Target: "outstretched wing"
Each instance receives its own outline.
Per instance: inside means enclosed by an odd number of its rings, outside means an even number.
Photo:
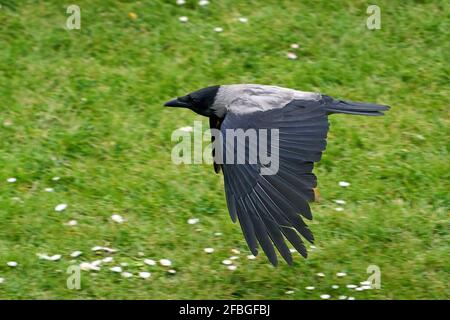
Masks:
[[[312,172],[314,163],[320,160],[322,152],[326,146],[326,138],[329,126],[325,107],[322,100],[294,100],[284,107],[244,114],[228,113],[220,127],[224,139],[223,148],[223,155],[227,155],[227,149],[232,148],[232,153],[235,157],[240,147],[246,150],[245,164],[236,164],[236,156],[232,164],[229,156],[225,157],[225,164],[222,165],[228,209],[233,222],[239,220],[246,241],[252,253],[257,256],[258,242],[273,265],[277,265],[277,256],[273,244],[288,264],[292,263],[291,253],[284,240],[286,238],[302,256],[307,257],[306,247],[299,235],[311,242],[315,239],[299,214],[308,219],[313,219],[308,202],[314,200],[314,188],[317,184],[315,176]],[[259,157],[256,163],[249,163],[248,151],[252,149],[251,144],[239,139],[226,137],[228,129],[257,129],[279,129],[279,168],[277,173],[272,175],[261,175],[260,171],[263,167]],[[275,150],[268,146],[268,156],[273,155]]]

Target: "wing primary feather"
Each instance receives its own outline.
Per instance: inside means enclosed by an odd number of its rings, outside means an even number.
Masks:
[[[291,227],[292,223],[288,221],[288,219],[284,216],[282,211],[275,205],[271,205],[270,203],[266,202],[268,208],[271,208],[271,212],[280,227],[281,231],[287,239],[302,256],[307,257],[307,252],[302,240],[300,238],[298,233]],[[305,237],[313,240],[313,236],[307,227],[305,228],[301,228],[301,231],[308,237]],[[259,194],[260,199],[264,200],[264,194],[264,190],[258,186],[256,193]],[[303,223],[303,222],[299,216],[297,216],[299,220]]]
[[[310,221],[312,218],[312,214],[308,203],[304,195],[300,193],[292,186],[281,178],[280,176],[273,175],[271,176],[265,176],[264,179],[269,183],[285,197],[293,206],[295,208],[306,218]]]
[[[236,203],[237,205],[237,213],[240,223],[240,225],[249,248],[253,255],[256,256],[258,255],[258,249],[257,251],[258,246],[253,225],[245,209],[245,207],[242,201],[242,199],[238,199]]]
[[[263,250],[267,256],[272,265],[276,266],[278,265],[278,261],[276,253],[268,235],[268,232],[257,211],[257,210],[248,195],[244,200],[246,205],[247,211],[253,223],[254,228],[256,237]]]
[[[225,192],[228,210],[230,215],[230,217],[233,223],[235,223],[237,218],[236,207],[236,201],[234,195],[230,189],[229,182],[227,181],[228,179],[225,174],[224,178],[225,180]]]
[[[255,205],[257,210],[259,211],[263,221],[269,233],[270,238],[286,262],[290,265],[292,264],[292,257],[291,253],[284,240],[279,224],[269,211],[264,205],[261,199],[259,199],[258,194],[255,192],[251,194],[252,201]]]
[[[292,229],[288,227],[283,227],[282,225],[281,229],[283,233],[289,241],[300,254],[305,258],[308,256],[306,248],[303,242],[294,229]]]
[[[277,214],[279,218],[280,225],[288,226],[292,226],[304,237],[310,242],[313,243],[314,239],[313,235],[307,226],[301,218],[289,204],[285,203],[280,194],[276,190],[272,194],[272,196],[269,196],[262,186],[258,183],[255,188],[255,190],[266,206],[268,208],[271,210],[272,214]]]

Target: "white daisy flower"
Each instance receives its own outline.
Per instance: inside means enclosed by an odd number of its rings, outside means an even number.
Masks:
[[[111,253],[117,252],[117,249],[112,249],[107,247],[97,246],[96,246],[91,249],[91,250],[95,252],[98,251],[103,251]]]
[[[198,223],[199,221],[199,219],[197,218],[191,218],[187,220],[188,224],[193,225]]]
[[[248,18],[244,17],[240,17],[239,19],[238,17],[238,21],[242,23],[247,23],[248,22]]]
[[[286,291],[285,294],[290,295],[294,293],[296,291],[292,290],[288,290],[290,291]]]
[[[122,271],[121,276],[125,278],[129,278],[133,276],[132,273],[128,272],[123,272]]]
[[[54,189],[52,188],[45,188],[45,190],[44,188],[45,192],[54,192]]]
[[[362,286],[367,285],[371,285],[371,282],[369,281],[363,281],[359,283],[361,284],[359,285],[364,285]]]
[[[188,22],[189,18],[186,16],[181,16],[180,18],[179,16],[179,21],[183,23],[184,23]]]
[[[91,271],[91,270],[95,271],[99,271],[101,269],[97,266],[95,266],[88,262],[82,262],[80,265],[81,270],[87,271]]]
[[[92,262],[91,261],[91,265],[97,267],[101,265],[102,261],[103,260],[96,260]]]
[[[92,265],[88,262],[81,262],[79,266],[81,270],[86,271],[90,271],[92,269]]]
[[[75,220],[71,220],[67,222],[67,225],[70,226],[75,226],[79,223]]]
[[[18,180],[16,178],[12,177],[10,178],[8,178],[7,181],[9,183],[14,183]]]
[[[120,273],[122,272],[122,268],[119,266],[115,266],[109,269],[111,270],[111,271]]]
[[[313,286],[309,286],[305,287],[306,290],[310,290],[310,291],[315,289],[315,287]]]
[[[218,232],[214,233],[214,236],[222,236],[222,233]]]
[[[18,265],[18,263],[14,261],[9,261],[11,262],[7,262],[7,265],[10,267],[17,267]]]
[[[348,297],[348,300],[355,300],[355,298],[353,297]]]
[[[62,203],[64,204],[59,204],[55,207],[55,211],[57,212],[61,212],[65,210],[68,206],[69,205]]]
[[[349,284],[345,286],[350,289],[354,289],[358,287],[357,286],[352,284]]]
[[[176,274],[176,270],[172,269],[171,269],[167,271],[168,273],[172,274]]]
[[[57,177],[53,177],[52,180],[55,181],[59,181],[60,179],[60,177],[56,176]]]
[[[232,261],[228,259],[226,259],[222,261],[222,264],[227,265],[231,265],[232,263]]]
[[[231,249],[231,252],[235,254],[240,254],[240,250],[236,249]]]
[[[343,300],[347,299],[347,296],[343,295],[341,295],[337,298],[339,298],[339,300]]]
[[[80,251],[75,251],[71,253],[70,256],[74,258],[78,257],[83,254],[82,253],[81,251]]]
[[[214,248],[204,248],[204,252],[209,254],[214,252]]]
[[[339,277],[345,277],[347,274],[344,272],[340,272],[336,274],[338,278]]]
[[[247,255],[247,259],[251,260],[255,260],[256,258],[256,256],[252,255]]]
[[[322,299],[330,299],[331,297],[331,296],[327,294],[324,294],[319,297]]]
[[[231,260],[235,260],[239,258],[238,256],[232,256],[228,259]]]
[[[297,50],[295,49],[299,49],[300,46],[298,45],[300,44],[294,43],[292,45],[291,43],[291,48]]]
[[[339,186],[343,187],[347,187],[350,186],[350,183],[345,181],[340,181],[339,184]]]
[[[145,258],[144,263],[150,266],[154,266],[156,265],[156,261],[151,259],[146,259]]]
[[[103,259],[102,260],[103,263],[108,263],[113,261],[115,259],[112,257],[106,257]]]
[[[333,290],[334,289],[338,289],[339,287],[339,285],[332,285]]]
[[[0,284],[4,283],[5,279],[1,277],[0,278]]]
[[[335,211],[342,212],[344,209],[342,207],[339,207],[335,208]]]
[[[372,288],[372,286],[370,285],[364,285],[360,287],[364,289],[362,290],[371,290]]]
[[[335,203],[343,205],[346,204],[346,201],[339,199],[333,201],[335,202]]]
[[[295,53],[291,52],[288,52],[287,55],[288,59],[293,60],[299,59],[298,58],[298,57]]]
[[[237,266],[233,265],[229,265],[228,264],[227,269],[233,271],[237,269]]]
[[[51,256],[47,259],[51,261],[56,261],[60,260],[62,256],[60,254],[56,254]]]
[[[292,248],[288,250],[292,253],[296,253],[297,251],[294,249]]]
[[[139,277],[143,278],[144,279],[148,279],[151,275],[151,273],[149,272],[139,272]]]
[[[178,5],[184,5],[185,4],[185,0],[177,0],[176,3]]]
[[[200,0],[198,4],[201,6],[205,6],[209,4],[209,1],[207,0]]]
[[[223,28],[219,27],[215,27],[214,30],[215,32],[219,33],[223,32]]]
[[[172,264],[172,262],[168,259],[162,259],[158,262],[163,266],[171,266]]]
[[[318,277],[325,277],[325,274],[321,272],[316,274]]]
[[[114,222],[121,223],[125,222],[125,219],[121,216],[117,214],[113,214],[111,217],[111,218]]]

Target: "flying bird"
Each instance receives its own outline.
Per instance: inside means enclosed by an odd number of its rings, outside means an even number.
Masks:
[[[314,238],[312,233],[301,217],[312,220],[312,215],[309,202],[314,201],[314,189],[317,185],[317,178],[312,172],[314,163],[319,161],[326,146],[326,140],[329,127],[328,116],[332,114],[344,114],[374,116],[382,116],[389,106],[340,100],[320,93],[306,92],[275,86],[251,84],[233,84],[207,87],[167,102],[164,106],[186,108],[202,115],[208,117],[211,129],[219,129],[224,138],[228,129],[256,130],[265,129],[276,129],[278,133],[278,144],[275,148],[278,153],[278,169],[276,173],[263,175],[261,170],[267,166],[258,158],[255,164],[247,162],[236,164],[214,162],[215,173],[223,172],[226,198],[229,213],[233,222],[239,221],[245,239],[252,254],[256,256],[260,245],[274,267],[279,263],[274,245],[289,266],[293,262],[290,250],[285,241],[286,238],[303,257],[307,258],[307,251],[302,238],[313,244]],[[239,144],[231,144],[232,150],[224,150],[230,145],[227,140],[223,145],[222,155],[226,154],[237,155]],[[249,152],[249,146],[245,145],[245,151]]]

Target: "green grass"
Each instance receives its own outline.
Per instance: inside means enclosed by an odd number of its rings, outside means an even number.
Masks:
[[[447,1],[211,1],[210,6],[198,7],[196,0],[181,8],[172,1],[75,1],[81,8],[81,30],[65,31],[66,5],[59,1],[1,1],[0,20],[0,276],[6,280],[0,286],[0,298],[81,299],[183,299],[318,299],[322,293],[351,295],[358,299],[445,299],[449,297],[449,126],[449,5]],[[333,116],[327,151],[316,168],[322,200],[313,205],[314,221],[309,224],[318,242],[307,261],[296,254],[294,266],[271,267],[263,255],[251,262],[244,257],[249,254],[239,227],[230,222],[224,198],[222,177],[214,174],[210,165],[176,166],[171,162],[171,134],[177,127],[192,125],[194,120],[208,121],[186,110],[163,109],[162,104],[170,98],[213,84],[263,83],[325,93],[335,97],[389,104],[393,108],[384,118]],[[105,267],[99,272],[82,272],[82,290],[66,289],[66,268],[74,263],[68,255],[77,249],[85,252],[76,262],[98,260],[90,248],[99,244],[116,248],[115,263],[128,262],[130,271],[151,270],[151,279],[124,278]],[[373,263],[381,268],[382,289],[354,293],[343,286],[367,279],[366,268]],[[377,3],[382,9],[382,30],[370,31],[365,28],[367,5]],[[170,258],[178,274],[170,277],[162,267],[143,267],[140,252],[153,259]],[[231,255],[231,247],[242,251],[236,272],[229,271],[220,262]],[[301,44],[296,62],[285,58],[291,43]],[[36,253],[63,254],[59,262],[38,260]],[[347,200],[344,212],[336,212],[334,198]],[[120,226],[109,219],[114,212],[127,218]],[[53,210],[58,203],[70,204],[62,214]],[[186,223],[189,217],[200,217],[200,223],[193,226]],[[248,25],[235,21],[240,15],[250,18]],[[352,183],[349,188],[337,187],[341,179]],[[73,218],[79,222],[75,228],[63,225]],[[177,20],[182,14],[191,18],[186,25]],[[6,261],[18,261],[18,268],[6,267]],[[217,251],[209,256],[202,250],[213,246]],[[339,280],[334,275],[343,270],[349,275]],[[17,183],[5,183],[8,177],[17,177]],[[212,31],[217,26],[225,28],[223,34]],[[44,192],[45,187],[55,187],[55,193]],[[130,11],[138,14],[136,21],[129,17]],[[309,293],[304,288],[311,285],[317,289]],[[330,288],[334,284],[342,285],[337,291]],[[324,271],[325,278],[315,276]]]

